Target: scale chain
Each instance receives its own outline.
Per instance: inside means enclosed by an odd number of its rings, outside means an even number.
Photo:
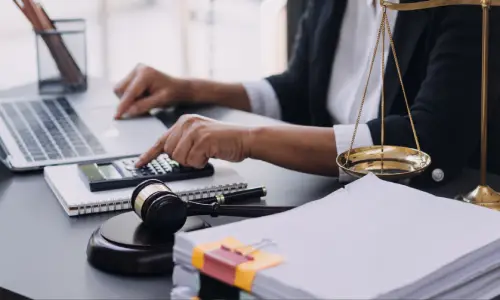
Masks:
[[[384,151],[385,129],[385,94],[384,90],[385,86],[384,79],[385,81],[385,35],[386,35],[385,31],[385,27],[389,25],[384,22],[387,13],[386,10],[386,6],[383,7],[382,30],[383,30],[382,37],[381,65],[381,76],[382,80],[381,95],[381,167],[380,171],[383,175],[384,169]]]
[[[410,107],[403,82],[403,78],[399,64],[391,28],[387,14],[387,7],[385,1],[381,0],[382,10],[383,8],[382,16],[377,36],[377,39],[370,64],[370,68],[368,72],[368,77],[365,86],[361,103],[356,121],[352,138],[344,165],[348,163],[349,161],[356,137],[363,108],[365,102],[369,84],[372,73],[375,60],[380,42],[380,38],[382,35],[382,50],[381,57],[382,71],[381,69],[382,77],[381,104],[381,160],[381,172],[383,172],[384,146],[385,142],[385,94],[384,90],[385,82],[385,56],[385,31],[387,26],[387,33],[389,37],[390,47],[393,54],[399,81],[405,102],[408,116],[418,152],[421,155],[420,145],[411,113]]]
[[[418,138],[411,113],[410,107],[409,104],[404,86],[402,78],[402,75],[399,64],[395,48],[392,33],[389,25],[389,21],[386,13],[384,16],[385,21],[387,25],[388,33],[392,50],[398,74],[398,76],[401,86],[408,114],[409,119],[411,124],[412,130],[417,148],[418,151],[421,156],[421,151],[419,142]]]
[[[371,61],[368,76],[363,95],[354,129],[353,134],[345,163],[346,163],[350,160],[349,159],[355,139],[360,120],[363,106],[365,102],[367,92],[369,83],[371,76],[375,60],[376,55],[380,41],[381,34],[383,30],[384,25],[384,21],[382,18],[382,21],[380,25],[378,33],[375,47]]]
[[[365,86],[363,95],[358,114],[346,159],[344,165],[349,162],[354,143],[359,125],[362,112],[365,101],[370,80],[381,37],[382,36],[383,41],[381,57],[382,71],[381,108],[381,170],[383,173],[384,143],[385,145],[385,94],[384,90],[385,82],[385,59],[384,55],[385,49],[385,31],[387,26],[387,33],[389,37],[390,46],[394,59],[399,81],[405,102],[409,120],[418,152],[422,156],[420,145],[411,112],[410,106],[407,97],[406,91],[403,83],[402,74],[399,64],[389,20],[387,14],[387,6],[388,2],[381,0],[381,3],[383,11],[381,21],[379,28],[375,47],[371,61],[367,79]]]

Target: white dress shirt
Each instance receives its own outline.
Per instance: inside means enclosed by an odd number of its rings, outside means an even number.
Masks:
[[[337,153],[341,153],[349,149],[367,78],[371,59],[373,54],[382,15],[382,10],[380,6],[374,4],[374,0],[348,0],[346,9],[342,24],[337,51],[334,59],[328,93],[327,108],[334,121],[334,125]],[[355,141],[353,147],[369,146],[373,145],[372,137],[366,122],[378,117],[380,107],[381,87],[381,56],[382,44],[380,44],[377,53]],[[281,119],[280,105],[274,90],[267,80],[243,83],[248,94],[253,112],[277,119]],[[387,10],[389,23],[393,32],[397,11]],[[385,44],[385,64],[386,66],[390,46],[389,39],[386,33]],[[344,173],[340,172],[340,181],[346,181],[350,178]],[[375,4],[379,1],[375,0]]]

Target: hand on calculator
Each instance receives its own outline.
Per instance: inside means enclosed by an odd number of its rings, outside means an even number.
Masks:
[[[167,154],[162,154],[147,164],[139,168],[135,165],[139,158],[134,158],[126,159],[119,162],[124,166],[124,168],[127,170],[134,176],[160,175],[172,172],[181,170],[181,165],[177,162],[169,158]],[[188,171],[193,169],[193,168],[182,166],[182,171]]]
[[[247,127],[223,123],[206,117],[195,115],[183,115],[158,141],[151,149],[142,155],[136,165],[136,167],[141,167],[149,163],[161,154],[165,153],[174,160],[185,166],[199,168],[203,168],[211,157],[233,162],[239,162],[250,156],[252,132],[251,128]]]

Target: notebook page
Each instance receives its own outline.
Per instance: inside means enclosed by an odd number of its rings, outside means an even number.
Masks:
[[[176,239],[176,250],[190,253],[195,245],[218,240],[231,236],[244,242],[252,244],[265,238],[273,240],[275,244],[262,250],[280,253],[285,257],[285,264],[258,273],[254,281],[255,293],[271,286],[289,295],[327,299],[360,299],[373,298],[412,283],[427,276],[441,267],[500,238],[500,231],[478,230],[476,228],[499,228],[500,216],[497,212],[475,206],[437,197],[403,186],[383,181],[370,175],[352,183],[342,190],[319,200],[282,214],[244,221],[191,233],[179,233]]]
[[[77,165],[72,163],[71,165],[65,165],[46,167],[44,171],[46,179],[50,181],[57,193],[66,203],[70,207],[97,204],[105,202],[118,201],[124,201],[130,199],[132,192],[134,188],[130,188],[96,192],[91,192],[80,177]],[[214,176],[199,178],[181,181],[169,182],[168,185],[174,192],[179,193],[190,191],[195,191],[209,187],[216,186],[222,186],[245,183],[245,180],[232,168],[230,164],[223,161],[215,160],[210,162],[214,165]]]

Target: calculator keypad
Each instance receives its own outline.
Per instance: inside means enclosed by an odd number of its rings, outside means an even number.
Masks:
[[[133,177],[162,175],[167,173],[180,171],[181,167],[179,163],[173,160],[166,154],[162,154],[148,164],[140,168],[136,168],[135,165],[137,159],[129,159],[121,160],[126,169],[130,172]],[[182,168],[185,169],[185,167]]]

